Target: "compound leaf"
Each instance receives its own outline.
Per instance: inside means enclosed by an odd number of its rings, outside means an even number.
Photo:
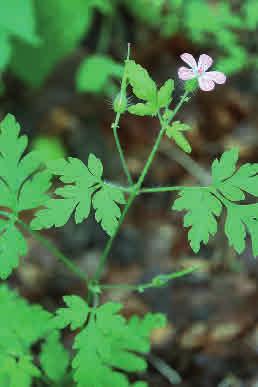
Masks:
[[[89,307],[88,306],[83,299],[78,296],[73,296],[64,296],[63,298],[66,305],[66,308],[61,308],[57,310],[56,315],[54,319],[54,324],[57,328],[62,329],[71,324],[71,330],[75,330],[83,326],[87,319],[89,311]]]
[[[78,387],[83,387],[86,385],[89,387],[97,386],[114,387],[129,387],[130,385],[126,376],[120,371],[131,372],[143,371],[147,368],[146,360],[139,355],[148,353],[150,349],[150,335],[153,329],[164,326],[165,322],[164,316],[159,314],[147,314],[142,320],[134,315],[128,322],[119,314],[122,305],[110,302],[92,310],[88,323],[76,337],[74,347],[77,352],[72,364],[74,371],[74,378],[77,383]],[[134,386],[146,386],[146,384],[137,382]]]
[[[121,215],[121,211],[117,203],[121,204],[125,204],[125,199],[123,194],[118,188],[107,185],[103,185],[101,189],[94,194],[92,202],[93,206],[95,210],[95,216],[96,220],[100,223],[102,228],[106,231],[108,235],[112,236],[117,228],[118,222]]]
[[[0,328],[0,380],[3,386],[13,386],[30,387],[32,384],[32,378],[40,376],[40,371],[33,363],[32,350],[32,346],[45,337],[50,330],[51,314],[47,312],[37,305],[30,305],[26,300],[21,298],[13,291],[9,290],[7,286],[1,284],[0,289],[0,309],[1,313]]]
[[[88,161],[88,168],[80,159],[68,157],[68,160],[60,159],[52,161],[48,164],[50,172],[56,175],[60,175],[60,180],[64,183],[69,183],[61,188],[56,188],[55,194],[62,198],[51,199],[45,203],[45,208],[37,212],[35,217],[31,223],[31,227],[38,230],[44,228],[49,228],[54,226],[59,227],[67,223],[67,222],[75,210],[75,219],[76,223],[80,223],[89,216],[91,205],[91,197],[94,191],[101,182],[101,177],[103,169],[101,161],[91,154]]]
[[[212,165],[212,173],[213,185],[228,199],[232,201],[240,201],[245,199],[245,192],[246,192],[257,197],[258,195],[258,164],[249,164],[249,163],[242,165],[236,172],[236,163],[238,159],[238,149],[232,149],[232,150],[224,152],[220,160],[216,159]]]
[[[68,366],[69,360],[69,355],[60,340],[60,333],[57,331],[53,331],[47,338],[45,342],[42,344],[40,356],[40,363],[43,370],[49,379],[54,382],[60,382],[65,375]]]
[[[188,188],[190,189],[184,189],[180,191],[180,196],[174,203],[172,209],[179,211],[184,210],[188,211],[184,218],[184,227],[191,227],[191,228],[188,234],[188,238],[191,246],[194,252],[199,252],[201,242],[207,245],[210,235],[215,235],[217,228],[217,223],[216,216],[220,215],[222,208],[220,201],[210,192],[205,189]]]

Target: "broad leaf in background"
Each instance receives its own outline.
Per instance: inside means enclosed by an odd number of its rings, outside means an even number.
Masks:
[[[46,341],[42,344],[40,356],[40,363],[43,370],[48,378],[52,381],[56,383],[61,382],[64,377],[65,377],[66,371],[68,367],[69,361],[69,356],[68,351],[64,347],[60,340],[60,333],[57,331],[53,331],[48,337],[47,335]]]
[[[76,77],[76,87],[79,92],[87,92],[98,93],[111,94],[110,91],[116,86],[112,83],[112,79],[121,79],[123,74],[123,66],[115,61],[111,58],[107,56],[101,55],[93,55],[84,59],[80,65]]]
[[[74,369],[74,377],[78,387],[91,386],[122,387],[128,387],[131,385],[123,372],[133,372],[144,371],[147,366],[146,360],[140,356],[148,353],[150,349],[150,335],[153,329],[163,327],[166,323],[164,315],[158,314],[152,314],[148,313],[143,319],[133,316],[128,322],[119,313],[122,307],[121,304],[110,302],[91,310],[87,325],[81,331],[75,338],[74,348],[77,352],[72,364]],[[148,384],[138,382],[132,385],[135,387],[144,387]]]
[[[207,245],[210,235],[215,235],[217,231],[217,221],[216,217],[220,215],[222,208],[220,201],[210,192],[206,188],[194,188],[184,189],[180,191],[180,197],[176,199],[172,207],[172,209],[179,211],[185,210],[188,212],[184,217],[184,227],[191,227],[188,236],[189,241],[192,248],[195,253],[199,251],[201,242]]]
[[[182,132],[188,131],[192,128],[189,125],[181,123],[180,121],[174,121],[171,126],[167,126],[166,133],[169,138],[174,140],[177,145],[186,153],[190,153],[192,149],[190,144]]]
[[[243,165],[236,171],[236,164],[238,160],[238,150],[235,148],[231,149],[231,150],[224,152],[219,161],[218,159],[215,159],[212,165],[212,173],[213,185],[222,193],[224,197],[232,201],[240,201],[245,199],[245,193],[248,193],[254,196],[258,197],[258,164],[252,164],[248,163]]]
[[[5,207],[11,210],[10,219],[1,219],[0,228],[1,232],[0,239],[0,278],[5,279],[18,264],[19,256],[26,254],[27,250],[27,244],[21,233],[15,225],[16,218],[22,210],[26,210],[33,209],[43,205],[48,199],[47,192],[51,185],[50,180],[51,176],[49,172],[40,170],[40,163],[36,152],[30,152],[23,156],[28,143],[27,136],[20,136],[20,126],[12,115],[7,115],[0,124],[0,206]]]
[[[20,41],[23,41],[29,44],[34,45],[38,44],[39,42],[38,36],[36,34],[36,27],[34,11],[33,0],[9,0],[11,1],[0,0],[0,52],[1,52],[0,59],[0,70],[3,70],[9,62],[11,57],[13,42],[12,42],[14,38]]]
[[[11,67],[15,74],[20,78],[28,83],[33,87],[37,87],[41,86],[43,82],[58,62],[70,54],[76,47],[79,41],[83,36],[89,27],[91,22],[92,12],[92,6],[88,1],[82,0],[65,1],[61,0],[35,0],[35,10],[36,16],[37,32],[41,40],[41,44],[35,47],[17,41],[14,47]],[[15,24],[12,17],[12,25]]]
[[[44,310],[38,305],[29,305],[26,300],[21,298],[14,292],[10,290],[4,285],[0,285],[0,309],[1,313],[0,326],[0,378],[1,386],[13,386],[30,387],[32,384],[32,378],[40,376],[40,371],[33,363],[32,350],[32,346],[36,344],[39,340],[43,340],[46,334],[51,331],[51,314]]]

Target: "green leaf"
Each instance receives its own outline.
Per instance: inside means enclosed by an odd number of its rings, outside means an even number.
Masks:
[[[147,104],[141,103],[137,103],[137,104],[130,106],[129,105],[128,111],[129,113],[140,116],[152,116],[156,114],[157,113],[157,109],[156,106],[150,103],[145,103]]]
[[[245,248],[245,239],[248,231],[250,233],[252,241],[253,253],[254,257],[258,256],[258,204],[241,205],[237,205],[232,203],[227,202],[227,216],[225,224],[225,232],[228,239],[229,243],[239,254],[243,252]]]
[[[166,133],[168,137],[173,139],[178,146],[186,153],[190,153],[192,149],[190,144],[183,134],[181,133],[184,131],[188,131],[192,128],[189,125],[181,123],[180,121],[176,121],[172,123],[172,125],[167,127],[166,132]]]
[[[213,184],[215,184],[219,183],[232,176],[236,169],[236,164],[238,160],[238,149],[236,148],[232,148],[231,150],[224,152],[220,159],[221,160],[216,159],[213,161],[212,166],[212,172]]]
[[[108,92],[108,87],[110,83],[112,78],[121,79],[123,74],[123,66],[115,61],[111,58],[107,56],[101,55],[92,55],[83,60],[78,70],[76,77],[76,87],[79,92],[104,93]]]
[[[195,253],[199,251],[201,242],[207,245],[210,235],[215,235],[217,231],[217,223],[216,216],[220,215],[222,208],[220,201],[206,189],[188,188],[190,189],[184,189],[180,191],[180,196],[174,203],[172,209],[179,211],[184,210],[188,211],[184,218],[184,227],[191,227],[188,236],[189,241],[192,248]]]
[[[29,44],[35,44],[39,42],[38,38],[35,31],[35,20],[34,9],[33,5],[32,0],[12,0],[1,4],[0,25],[0,50],[1,54],[0,59],[0,71],[6,68],[11,58],[14,38],[28,43]]]
[[[9,364],[9,382],[10,387],[20,386],[21,387],[30,387],[32,383],[32,379],[35,377],[39,378],[41,374],[38,368],[32,363],[32,359],[29,355],[25,357],[21,358],[17,361],[14,359],[11,360]]]
[[[55,199],[51,199],[45,203],[45,208],[37,212],[35,217],[31,223],[31,227],[38,230],[44,228],[49,228],[54,226],[59,227],[65,225],[74,211],[75,211],[75,219],[76,223],[80,223],[89,216],[91,205],[91,197],[93,193],[97,188],[97,185],[101,183],[102,167],[101,161],[91,154],[89,157],[88,168],[83,162],[76,158],[60,159],[49,162],[48,165],[50,172],[56,175],[60,175],[60,180],[64,183],[70,183],[61,188],[56,188],[55,194],[62,198]]]
[[[122,305],[110,302],[92,310],[87,326],[76,336],[74,348],[77,352],[72,364],[74,371],[74,378],[78,387],[89,386],[122,387],[129,387],[130,385],[126,376],[120,371],[131,372],[145,371],[147,365],[146,360],[139,355],[149,353],[150,347],[150,335],[153,329],[165,326],[165,316],[158,314],[147,314],[142,320],[134,316],[127,322],[119,313]],[[135,386],[144,386],[144,384],[137,384]]]
[[[160,89],[158,92],[158,106],[159,108],[163,108],[168,107],[168,106],[171,102],[172,98],[172,94],[174,90],[174,82],[172,79],[168,79]]]
[[[22,42],[15,42],[12,58],[11,67],[14,72],[18,77],[32,86],[37,87],[41,86],[43,82],[59,61],[69,55],[76,47],[78,43],[89,27],[92,19],[92,7],[86,0],[73,0],[72,2],[60,0],[34,0],[35,7],[36,21],[41,42],[37,47],[33,47]],[[10,25],[14,25],[17,23],[13,23],[14,17],[12,17]],[[14,5],[11,10],[15,9]]]
[[[75,330],[83,326],[87,319],[88,318],[89,308],[83,299],[78,296],[64,296],[63,298],[65,303],[67,307],[58,309],[55,316],[54,320],[54,324],[57,328],[62,329],[71,324],[71,330]]]
[[[33,362],[33,356],[32,347],[40,340],[44,339],[46,334],[50,332],[50,324],[51,314],[43,310],[40,306],[28,304],[26,300],[21,298],[13,291],[9,290],[7,286],[1,284],[0,289],[0,311],[1,315],[0,324],[0,382],[5,383],[0,386],[21,387],[30,387],[34,378],[40,377],[40,372]]]
[[[125,199],[123,194],[120,190],[115,187],[112,187],[108,185],[104,185],[101,189],[94,194],[92,202],[94,209],[96,210],[95,215],[96,220],[100,223],[103,230],[107,232],[108,235],[112,236],[115,232],[118,225],[118,221],[121,215],[121,211],[117,203],[121,204],[125,204]]]
[[[60,335],[58,331],[54,331],[47,337],[46,341],[42,344],[40,356],[40,363],[43,370],[49,379],[54,382],[60,382],[65,376],[69,361],[69,355],[60,341]]]
[[[236,148],[230,151],[224,152],[220,160],[216,159],[212,165],[212,177],[214,186],[228,199],[232,201],[240,201],[245,199],[245,192],[257,197],[258,195],[258,164],[249,164],[249,163],[242,165],[236,172],[236,163],[238,159],[238,152]]]
[[[13,269],[17,267],[19,263],[19,257],[27,254],[27,244],[23,236],[19,230],[14,226],[12,222],[8,223],[6,221],[5,229],[0,236],[0,278],[6,280],[11,273]]]
[[[157,88],[155,82],[151,78],[148,73],[146,69],[141,66],[137,64],[133,60],[127,61],[126,68],[127,75],[130,85],[132,86],[134,94],[140,99],[144,100],[156,105],[157,101]]]

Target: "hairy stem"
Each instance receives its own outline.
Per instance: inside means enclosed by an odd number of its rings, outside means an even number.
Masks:
[[[112,247],[113,243],[128,212],[135,199],[139,193],[145,178],[150,168],[156,154],[160,145],[162,139],[168,125],[174,118],[177,113],[187,98],[188,92],[186,91],[180,100],[178,104],[169,118],[169,121],[163,120],[159,113],[158,116],[161,124],[161,128],[159,132],[153,147],[143,169],[137,182],[133,187],[133,189],[129,196],[127,203],[123,211],[121,216],[117,227],[114,234],[108,241],[100,258],[100,262],[98,268],[94,277],[94,281],[98,282],[100,279],[104,269],[106,261]]]
[[[116,115],[114,123],[112,125],[113,133],[116,145],[119,155],[122,166],[123,169],[128,181],[129,185],[133,185],[133,181],[129,170],[126,162],[122,148],[120,142],[118,134],[119,123],[121,115],[121,112],[117,112]],[[122,99],[126,92],[127,81],[126,68],[126,64],[125,67],[121,84],[120,96]],[[127,57],[125,61],[125,63],[129,60],[130,54],[130,44],[128,44],[128,50]]]

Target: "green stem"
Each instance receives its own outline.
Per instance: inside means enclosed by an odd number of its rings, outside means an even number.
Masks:
[[[55,245],[50,242],[49,240],[42,236],[37,232],[33,230],[25,223],[19,219],[17,219],[17,221],[22,227],[24,229],[27,231],[40,242],[55,256],[71,271],[76,275],[87,283],[88,282],[88,278],[87,274],[81,271],[79,267],[78,267],[66,256],[59,250],[57,249]]]
[[[127,178],[128,182],[130,186],[133,185],[133,181],[129,170],[126,162],[122,148],[120,142],[118,134],[119,123],[121,115],[121,112],[117,112],[116,115],[114,123],[112,125],[113,133],[116,145],[124,172]],[[126,92],[127,80],[126,70],[126,66],[125,64],[125,69],[123,75],[121,84],[121,88],[120,93],[122,99]],[[126,64],[129,59],[130,55],[130,44],[128,44],[128,50],[127,57],[125,61]]]
[[[105,289],[119,289],[132,290],[140,292],[142,292],[147,289],[160,287],[165,285],[171,280],[185,276],[191,274],[200,268],[200,266],[196,265],[195,266],[169,274],[162,274],[157,277],[163,279],[163,282],[164,281],[162,285],[155,283],[155,278],[158,278],[156,277],[154,277],[150,282],[136,285],[124,284],[104,284],[100,285],[100,289],[104,290]]]
[[[164,134],[166,130],[167,126],[173,119],[187,98],[188,92],[185,92],[183,96],[181,97],[180,101],[174,110],[169,118],[169,121],[163,121],[159,113],[158,117],[161,123],[161,128],[155,142],[153,147],[147,160],[140,176],[137,182],[133,187],[133,189],[129,197],[126,205],[123,211],[121,216],[117,227],[112,237],[108,241],[102,254],[100,258],[100,262],[98,268],[94,277],[94,281],[97,282],[99,281],[104,269],[106,261],[112,247],[113,243],[128,212],[136,197],[139,193],[142,185],[157,152]]]
[[[157,187],[145,188],[141,189],[139,193],[141,194],[144,193],[154,193],[165,192],[176,191],[185,190],[190,189],[188,190],[197,189],[207,189],[210,187],[193,186],[195,187],[189,186],[174,186],[172,187]]]

